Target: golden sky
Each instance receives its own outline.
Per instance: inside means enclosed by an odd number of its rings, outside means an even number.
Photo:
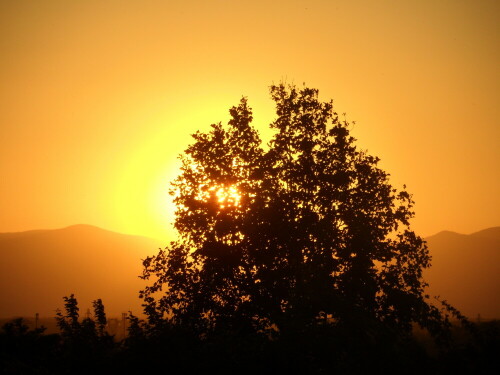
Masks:
[[[246,95],[254,112],[254,122],[266,138],[266,127],[273,119],[273,104],[268,94],[268,85],[282,81],[319,88],[322,100],[333,99],[339,113],[347,112],[348,119],[356,121],[353,131],[359,146],[382,159],[381,166],[392,175],[392,183],[399,188],[405,183],[417,202],[413,228],[424,237],[445,229],[468,233],[500,224],[500,123],[499,119],[500,1],[494,0],[266,1],[207,0],[203,1],[94,0],[3,0],[0,5],[0,232],[57,228],[81,222],[121,232],[168,239],[173,208],[167,193],[170,181],[178,174],[177,156],[190,144],[190,134],[215,122],[228,120],[228,109]]]

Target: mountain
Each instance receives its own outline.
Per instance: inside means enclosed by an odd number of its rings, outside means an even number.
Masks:
[[[147,284],[138,278],[142,271],[142,259],[157,252],[158,248],[164,246],[160,241],[142,237],[119,234],[88,225],[77,225],[55,230],[40,230],[16,233],[0,233],[0,318],[9,318],[15,316],[33,316],[38,312],[40,316],[54,317],[56,308],[63,308],[63,297],[74,293],[79,302],[82,317],[94,299],[102,298],[108,316],[117,316],[131,309],[136,314],[142,312],[137,292]],[[426,238],[432,259],[432,267],[424,271],[424,277],[429,284],[428,293],[432,296],[438,295],[460,310],[465,315],[474,319],[480,314],[484,319],[500,317],[500,226],[468,235],[445,231]]]
[[[88,308],[92,308],[92,300],[102,298],[108,316],[117,316],[131,309],[136,314],[142,311],[137,293],[146,283],[137,277],[142,273],[142,259],[157,252],[158,248],[162,245],[160,241],[144,237],[126,235],[108,231],[90,225],[76,225],[65,228],[53,230],[41,230],[13,233],[0,233],[0,317],[25,316],[33,316],[38,313],[42,316],[51,317],[55,315],[55,309],[64,307],[62,297],[74,293],[79,303],[80,313],[83,317]]]
[[[426,239],[432,259],[432,267],[424,271],[424,277],[429,284],[428,292],[432,296],[438,295],[471,319],[476,319],[479,315],[484,319],[500,318],[500,227],[493,227],[468,235],[445,231],[439,233]]]

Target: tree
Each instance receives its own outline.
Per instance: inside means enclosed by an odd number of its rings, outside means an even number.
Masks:
[[[105,345],[112,344],[113,337],[106,332],[106,327],[107,321],[103,303],[101,299],[93,300],[94,314],[94,320],[89,316],[85,318],[80,322],[79,319],[79,309],[77,300],[73,293],[69,297],[64,296],[65,315],[59,308],[56,312],[56,322],[61,332],[62,338],[69,343],[87,346],[90,344],[97,346],[98,342]]]
[[[106,335],[105,329],[107,324],[107,320],[106,315],[104,310],[104,306],[101,299],[96,299],[98,300],[93,301],[93,304],[98,334],[101,338],[102,337]]]
[[[171,193],[177,206],[175,226],[180,238],[144,262],[143,278],[153,280],[141,293],[150,325],[155,328],[167,323],[189,327],[202,334],[223,330],[227,332],[254,332],[269,330],[282,334],[325,323],[375,327],[382,326],[403,334],[409,334],[413,323],[418,323],[436,333],[445,322],[439,310],[429,303],[424,293],[422,270],[430,265],[430,257],[425,242],[410,229],[413,201],[405,186],[401,192],[391,186],[388,174],[378,167],[379,159],[357,148],[347,119],[340,119],[331,102],[320,102],[317,89],[280,85],[270,86],[271,97],[276,104],[277,118],[270,125],[275,134],[266,148],[252,125],[252,111],[245,98],[229,110],[231,118],[227,125],[214,124],[208,133],[193,134],[194,141],[181,157],[182,162],[181,175],[173,182]]]

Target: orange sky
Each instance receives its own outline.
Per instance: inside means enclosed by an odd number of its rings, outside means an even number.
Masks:
[[[169,203],[168,184],[177,174],[177,155],[186,148],[194,131],[206,129],[211,123],[228,120],[228,108],[238,103],[242,95],[248,96],[256,124],[266,137],[266,128],[273,118],[273,107],[267,87],[282,80],[318,88],[324,101],[332,98],[338,112],[357,122],[353,131],[359,146],[380,157],[395,186],[405,183],[417,202],[413,228],[424,237],[444,229],[467,233],[500,224],[500,133],[499,112],[500,2],[483,0],[345,1],[225,1],[23,0],[0,2],[0,232],[56,228],[82,222],[125,233],[168,238],[173,207]]]

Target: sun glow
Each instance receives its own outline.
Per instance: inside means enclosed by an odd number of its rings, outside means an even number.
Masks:
[[[227,187],[223,186],[221,187],[213,187],[209,190],[213,192],[215,191],[215,195],[217,199],[218,205],[219,203],[221,209],[228,207],[236,207],[240,205],[241,198],[241,194],[237,188],[238,187],[232,186]]]

